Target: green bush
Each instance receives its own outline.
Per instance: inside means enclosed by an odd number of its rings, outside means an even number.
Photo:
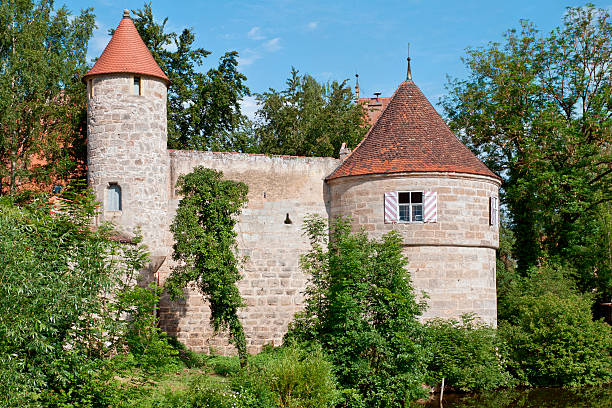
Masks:
[[[139,272],[147,260],[147,254],[136,238],[136,245],[121,244],[111,239],[112,226],[102,225],[94,230],[89,224],[95,211],[95,203],[90,191],[75,189],[65,189],[60,207],[51,208],[46,197],[34,197],[28,205],[20,208],[7,199],[0,199],[0,339],[0,391],[4,398],[0,406],[110,406],[122,398],[122,388],[114,379],[115,371],[136,369],[144,382],[152,371],[158,371],[164,366],[180,364],[175,351],[168,343],[166,336],[156,328],[154,311],[159,295],[159,288],[152,286],[143,289],[136,284]]]
[[[338,395],[333,374],[333,366],[324,356],[320,349],[311,350],[307,352],[295,346],[291,345],[275,349],[265,350],[256,357],[241,377],[237,377],[234,383],[234,389],[250,389],[254,395],[261,399],[268,399],[272,396],[276,406],[283,408],[297,407],[306,408],[326,408],[334,405]]]
[[[523,296],[515,300],[515,312],[509,321],[500,323],[500,333],[509,346],[510,354],[509,366],[514,375],[525,385],[540,386],[572,386],[605,384],[612,382],[612,328],[601,321],[592,321],[591,302],[580,295],[573,294],[560,297],[550,292],[537,296]]]
[[[461,321],[436,319],[427,323],[428,341],[430,345],[431,359],[428,369],[431,383],[440,383],[443,377],[446,384],[463,391],[489,390],[512,385],[512,378],[506,369],[505,346],[497,335],[496,330],[478,320],[472,315],[463,315]]]
[[[245,368],[233,370],[239,363],[238,358],[213,358],[213,369],[217,369],[222,361],[231,362],[232,370],[225,379],[206,375],[196,377],[185,390],[154,395],[135,404],[141,407],[174,407],[199,408],[203,407],[262,408],[324,408],[333,407],[337,402],[339,394],[336,388],[331,363],[327,361],[320,350],[316,350],[307,352],[296,347],[268,348],[258,355],[251,357],[249,365]]]
[[[308,217],[305,222],[305,231],[311,240],[312,250],[301,259],[301,267],[312,277],[306,293],[306,307],[304,312],[296,316],[286,337],[287,341],[319,344],[334,364],[335,373],[342,388],[349,390],[344,393],[352,402],[345,402],[344,406],[364,404],[369,407],[400,407],[424,394],[422,386],[425,379],[427,353],[422,345],[424,330],[418,319],[424,307],[416,302],[409,276],[404,268],[407,262],[402,253],[401,237],[396,233],[387,234],[379,241],[369,239],[365,233],[352,234],[349,220],[339,219],[331,225],[328,245],[325,221],[319,217]],[[353,396],[361,395],[361,402]]]

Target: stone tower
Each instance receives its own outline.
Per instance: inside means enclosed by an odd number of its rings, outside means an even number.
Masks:
[[[383,234],[392,230],[398,231],[403,238],[404,253],[408,259],[408,267],[416,292],[425,291],[429,297],[425,318],[440,317],[444,318],[457,317],[464,313],[475,313],[489,323],[496,324],[496,302],[495,255],[498,244],[498,192],[501,179],[493,173],[455,136],[409,76],[398,88],[364,139],[333,173],[327,177],[331,198],[331,218],[340,215],[352,216],[355,229],[364,228],[370,236],[379,238]]]
[[[130,233],[140,230],[145,244],[150,248],[153,261],[167,255],[164,242],[167,223],[169,157],[167,149],[167,128],[166,105],[168,79],[155,61],[139,35],[127,9],[122,19],[109,43],[95,65],[82,79],[87,84],[88,170],[88,181],[102,205],[100,219],[114,222],[120,230]]]

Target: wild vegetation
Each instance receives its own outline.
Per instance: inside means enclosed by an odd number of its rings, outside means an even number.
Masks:
[[[576,386],[612,383],[612,332],[610,326],[593,318],[592,305],[612,298],[610,125],[612,29],[608,12],[591,6],[569,9],[560,28],[545,35],[525,21],[520,31],[507,32],[505,42],[467,51],[468,79],[451,82],[449,97],[443,101],[451,126],[476,153],[503,177],[504,221],[498,254],[498,330],[484,325],[468,315],[459,320],[418,323],[423,306],[415,299],[397,235],[390,234],[377,241],[351,231],[346,220],[338,220],[328,227],[321,219],[309,218],[305,231],[313,245],[300,264],[311,275],[304,312],[296,316],[282,348],[269,348],[257,356],[246,356],[244,334],[235,313],[243,305],[235,285],[241,274],[234,253],[234,217],[246,200],[246,186],[221,179],[222,174],[203,168],[181,178],[178,186],[183,198],[172,228],[176,238],[175,257],[184,266],[174,271],[165,289],[179,295],[188,282],[195,283],[212,306],[212,325],[219,330],[228,329],[241,358],[196,355],[158,329],[154,312],[163,288],[141,282],[139,272],[149,260],[137,237],[130,245],[113,240],[112,225],[93,227],[90,222],[96,209],[91,193],[73,183],[54,202],[42,194],[17,195],[32,183],[65,176],[74,170],[82,126],[85,92],[79,78],[87,70],[84,57],[95,19],[89,9],[72,19],[66,9],[55,10],[51,1],[7,1],[0,4],[0,60],[0,127],[0,292],[0,406],[69,407],[403,407],[443,380],[456,390],[473,391],[515,386]],[[174,82],[169,94],[169,127],[171,147],[336,156],[341,140],[356,144],[365,131],[360,114],[345,83],[322,84],[293,70],[285,90],[260,94],[259,123],[251,124],[240,114],[238,100],[249,93],[232,51],[221,58],[219,66],[202,75],[198,70],[207,50],[193,49],[194,33],[165,33],[147,4],[135,13],[135,23],[159,63]]]
[[[182,296],[183,290],[190,284],[194,284],[209,304],[211,313],[210,320],[216,332],[228,328],[230,336],[228,340],[236,346],[242,365],[246,365],[247,356],[246,343],[243,327],[237,315],[238,309],[245,306],[235,282],[241,278],[235,254],[237,233],[233,230],[239,214],[247,199],[248,188],[246,184],[229,180],[224,180],[222,172],[197,166],[192,173],[180,176],[177,182],[177,192],[182,195],[171,229],[174,236],[173,257],[178,263],[164,285],[173,299]]]

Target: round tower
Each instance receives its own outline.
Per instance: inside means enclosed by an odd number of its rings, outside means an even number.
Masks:
[[[361,143],[326,180],[330,188],[331,204],[331,218],[340,215],[352,216],[355,229],[365,229],[370,235],[377,238],[392,230],[399,232],[403,239],[403,249],[416,293],[426,292],[428,307],[423,318],[441,317],[445,318],[458,317],[465,313],[475,313],[488,323],[496,324],[496,250],[498,246],[498,193],[501,179],[484,165],[451,131],[408,75],[407,80],[400,85],[386,107]]]
[[[82,79],[87,85],[87,123],[88,183],[101,204],[100,219],[113,221],[119,230],[131,234],[139,230],[152,255],[165,255],[164,240],[167,223],[169,157],[167,149],[167,125],[166,104],[168,79],[155,61],[139,35],[128,13],[125,9],[123,17],[108,45],[94,66]]]

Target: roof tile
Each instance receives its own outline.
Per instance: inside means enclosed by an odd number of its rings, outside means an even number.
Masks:
[[[417,86],[411,81],[405,81],[398,88],[389,102],[363,140],[345,160],[327,179],[359,175],[413,172],[452,172],[473,174],[499,178],[490,170],[456,137]]]
[[[115,73],[128,73],[145,75],[159,78],[169,82],[168,78],[156,62],[141,38],[132,20],[129,16],[124,16],[102,54],[88,73],[82,77],[85,82],[90,76]]]

